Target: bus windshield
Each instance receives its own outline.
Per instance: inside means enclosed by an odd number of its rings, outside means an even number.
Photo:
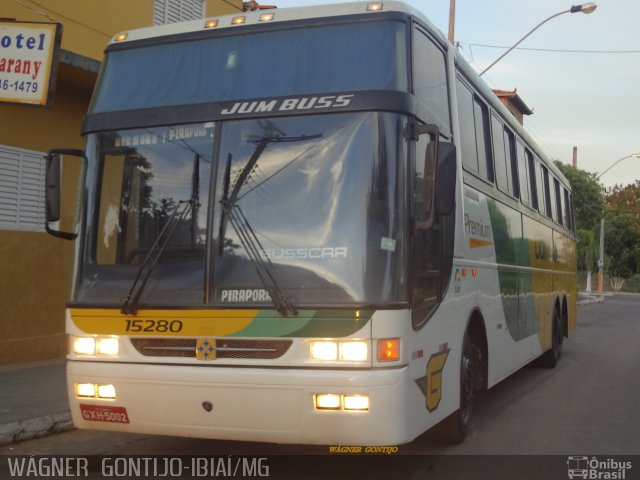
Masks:
[[[400,22],[367,22],[359,24],[328,25],[322,27],[293,29],[227,36],[116,50],[108,53],[98,89],[89,113],[98,113],[256,98],[299,95],[305,93],[331,93],[361,90],[385,90],[408,91],[406,57],[406,26]]]
[[[390,113],[369,112],[237,121],[97,133],[96,154],[100,184],[94,199],[76,303],[116,305],[126,296],[159,234],[164,247],[140,299],[140,307],[186,305],[273,306],[272,289],[279,288],[290,302],[300,307],[389,304],[406,301],[404,208],[406,143],[406,117]]]

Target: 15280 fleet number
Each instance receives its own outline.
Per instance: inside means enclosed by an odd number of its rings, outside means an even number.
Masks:
[[[141,319],[132,320],[127,318],[126,323],[125,331],[133,333],[143,332],[150,333],[177,333],[183,330],[183,322],[179,320],[163,320]]]

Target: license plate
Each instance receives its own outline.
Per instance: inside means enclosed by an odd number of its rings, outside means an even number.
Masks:
[[[129,424],[129,420],[126,409],[127,408],[114,406],[103,406],[80,404],[80,408],[82,416],[85,420],[90,421],[117,423]]]

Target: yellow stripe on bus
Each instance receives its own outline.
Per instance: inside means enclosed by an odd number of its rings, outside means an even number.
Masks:
[[[137,315],[124,315],[119,310],[101,309],[70,309],[69,311],[73,324],[84,333],[100,335],[166,336],[227,336],[242,330],[254,321],[260,310],[140,310]]]

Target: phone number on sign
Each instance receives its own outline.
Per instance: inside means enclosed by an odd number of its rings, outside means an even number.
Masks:
[[[0,90],[7,91],[19,92],[30,93],[37,93],[39,86],[37,82],[27,81],[12,81],[5,79],[0,79]]]

